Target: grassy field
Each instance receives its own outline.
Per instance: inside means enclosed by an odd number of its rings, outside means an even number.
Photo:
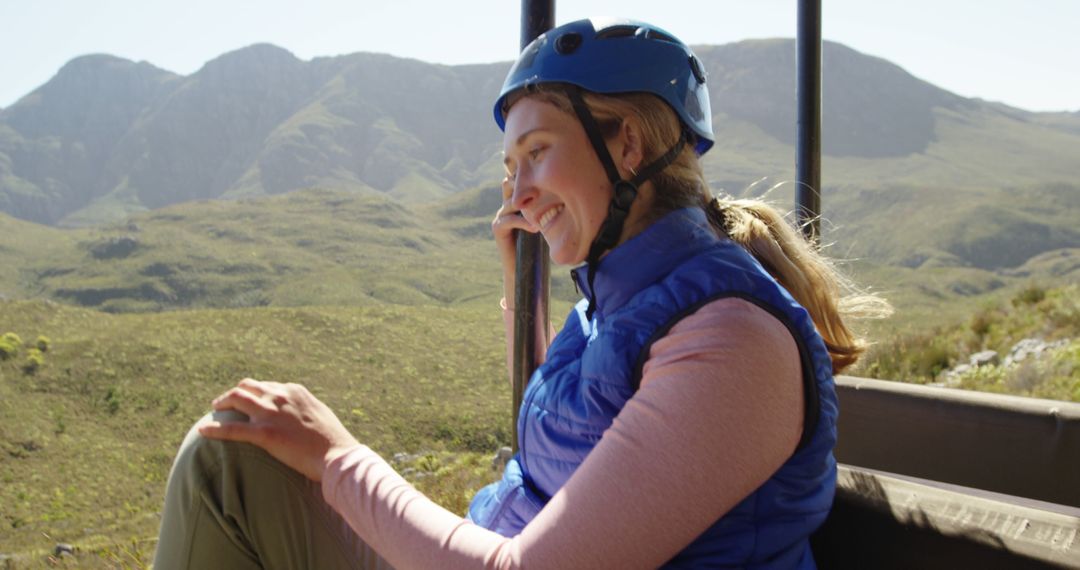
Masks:
[[[510,443],[510,407],[502,346],[502,324],[497,308],[387,306],[173,311],[164,313],[114,315],[42,301],[0,302],[0,324],[24,342],[20,352],[0,364],[0,553],[33,553],[38,560],[59,541],[79,545],[101,564],[109,561],[105,546],[116,552],[155,535],[167,475],[175,450],[189,426],[208,409],[210,398],[244,376],[302,382],[327,401],[362,440],[388,457],[399,452],[431,456],[418,472],[429,474],[419,484],[450,509],[463,511],[467,494],[491,477],[489,458],[496,447]],[[43,363],[31,373],[26,367],[30,349],[41,335],[49,340]]]
[[[209,399],[243,376],[303,382],[335,409],[350,429],[387,458],[401,452],[410,455],[398,468],[410,468],[415,485],[446,507],[462,513],[474,491],[497,475],[490,468],[491,451],[509,443],[510,406],[503,362],[500,315],[492,306],[400,306],[204,309],[156,313],[112,314],[40,300],[0,302],[0,334],[14,333],[21,348],[0,363],[0,553],[19,555],[16,567],[47,567],[52,547],[61,542],[77,545],[78,555],[59,564],[111,568],[144,568],[152,556],[165,482],[175,449],[191,423],[206,411]],[[1076,338],[1080,323],[1076,285],[1058,289],[1029,288],[986,304],[971,319],[918,334],[899,333],[875,347],[858,373],[925,383],[939,370],[977,349],[1002,347],[1023,337]],[[1052,370],[1047,383],[1028,388],[1026,394],[1080,400],[1080,346],[1074,341],[1047,365]],[[984,372],[963,382],[969,388],[1016,392],[1016,382],[1003,374]]]

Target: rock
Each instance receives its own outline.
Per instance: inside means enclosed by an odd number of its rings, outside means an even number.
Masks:
[[[492,460],[492,471],[502,471],[513,455],[512,449],[509,447],[500,447],[497,451]]]
[[[997,352],[992,350],[986,350],[973,354],[969,359],[969,364],[974,367],[979,367],[993,365],[998,365],[1000,362],[999,356]]]
[[[1028,356],[1041,353],[1045,349],[1045,344],[1042,340],[1034,338],[1025,338],[1015,344],[1011,349],[1006,359],[1007,364],[1019,363],[1026,359]]]
[[[54,557],[74,556],[76,550],[74,546],[66,543],[57,543],[54,549]]]
[[[1032,338],[1025,338],[1015,344],[1010,350],[1004,361],[1004,365],[1008,366],[1021,363],[1030,357],[1037,359],[1041,357],[1044,353],[1066,346],[1071,342],[1071,339],[1060,339],[1051,343],[1048,343],[1040,339]]]

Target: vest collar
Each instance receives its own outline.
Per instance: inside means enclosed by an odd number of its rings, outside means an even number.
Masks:
[[[622,307],[633,295],[663,277],[685,260],[692,257],[718,240],[703,210],[697,207],[690,207],[670,212],[639,233],[610,251],[600,260],[594,283],[598,314],[608,314]],[[571,270],[571,275],[579,290],[586,298],[591,298],[593,291],[589,289],[587,265],[582,265]]]

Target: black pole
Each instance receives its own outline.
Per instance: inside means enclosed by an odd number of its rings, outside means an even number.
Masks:
[[[517,421],[525,387],[547,345],[549,325],[549,310],[548,305],[550,268],[548,248],[541,235],[518,231],[516,245],[515,305],[513,369],[513,448],[516,453],[518,444]],[[554,26],[554,0],[522,0],[521,11],[521,36],[520,49],[524,49],[531,41]]]
[[[797,189],[796,193],[797,221],[807,238],[816,243],[820,237],[821,119],[821,0],[798,0],[797,49],[797,104],[798,108],[796,161],[797,175]]]

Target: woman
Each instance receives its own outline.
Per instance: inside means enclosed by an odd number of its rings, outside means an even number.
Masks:
[[[836,403],[831,374],[854,362],[863,347],[841,322],[838,307],[840,281],[829,266],[774,210],[760,203],[711,199],[697,158],[714,143],[703,68],[688,47],[664,31],[640,22],[583,20],[555,28],[528,46],[512,68],[495,107],[495,120],[505,132],[504,202],[492,224],[504,268],[504,299],[513,299],[513,229],[542,233],[557,264],[583,265],[571,272],[583,295],[529,383],[519,421],[519,453],[507,466],[502,480],[477,494],[466,519],[445,511],[414,490],[388,464],[350,435],[329,409],[301,387],[246,379],[213,402],[218,412],[239,411],[251,420],[204,419],[186,438],[171,475],[156,567],[301,567],[532,568],[813,568],[808,536],[824,521],[833,499]]]

